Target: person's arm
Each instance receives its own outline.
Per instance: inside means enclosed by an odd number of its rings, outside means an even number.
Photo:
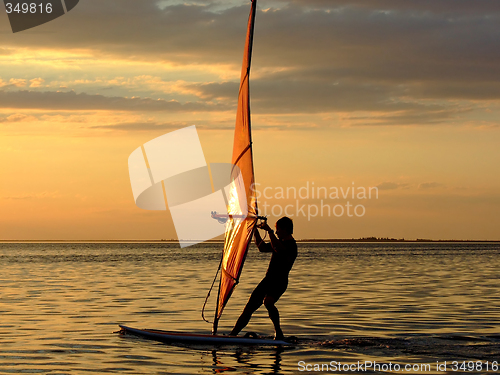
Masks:
[[[272,246],[268,243],[264,242],[259,232],[256,227],[254,234],[255,239],[255,243],[257,246],[260,252],[272,252],[273,250]]]
[[[283,245],[281,241],[277,238],[274,232],[274,230],[270,230],[272,231],[268,231],[271,244],[275,252],[279,252],[283,250]]]
[[[271,248],[273,248],[269,251],[273,251],[278,252],[282,250],[283,249],[283,245],[279,239],[275,236],[274,230],[271,229],[267,223],[267,221],[260,226],[260,228],[267,231],[269,235]]]

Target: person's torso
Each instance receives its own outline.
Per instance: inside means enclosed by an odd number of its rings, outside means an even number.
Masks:
[[[280,280],[287,279],[290,271],[293,265],[298,253],[297,245],[295,239],[288,240],[282,241],[283,247],[281,251],[277,252],[273,252],[266,275],[266,277]]]

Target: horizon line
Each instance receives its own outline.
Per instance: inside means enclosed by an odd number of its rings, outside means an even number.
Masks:
[[[0,239],[0,243],[71,243],[75,242],[82,243],[182,243],[190,242],[203,243],[224,243],[224,240],[215,240],[213,239],[204,241],[194,240],[160,239],[31,239]],[[379,237],[363,237],[359,238],[305,238],[295,240],[298,242],[466,242],[493,243],[500,242],[500,239],[495,240],[473,239],[432,239],[418,238],[414,239]]]

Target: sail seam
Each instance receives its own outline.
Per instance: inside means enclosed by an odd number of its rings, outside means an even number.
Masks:
[[[239,97],[241,94],[242,90],[245,85],[245,83],[248,79],[249,77],[249,73],[250,69],[247,69],[247,71],[245,75],[241,81],[239,91]]]
[[[233,162],[232,172],[234,168],[246,152],[251,148],[252,144],[251,141],[246,147],[240,154],[237,158],[235,162]]]
[[[235,282],[236,285],[237,283],[238,285],[239,281],[227,272],[223,266],[222,269],[222,270],[224,274]]]

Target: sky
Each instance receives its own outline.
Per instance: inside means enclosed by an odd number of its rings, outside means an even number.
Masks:
[[[382,237],[416,239],[500,240],[500,146],[500,1],[490,0],[259,0],[256,18],[251,78],[250,82],[255,172],[261,212],[272,222],[286,213],[294,220],[296,239]],[[177,239],[170,211],[146,211],[135,206],[128,173],[128,157],[135,149],[158,136],[195,124],[207,162],[230,162],[240,72],[250,2],[245,0],[194,1],[106,0],[82,0],[71,12],[46,24],[13,34],[2,2],[0,14],[0,240],[38,240]]]

